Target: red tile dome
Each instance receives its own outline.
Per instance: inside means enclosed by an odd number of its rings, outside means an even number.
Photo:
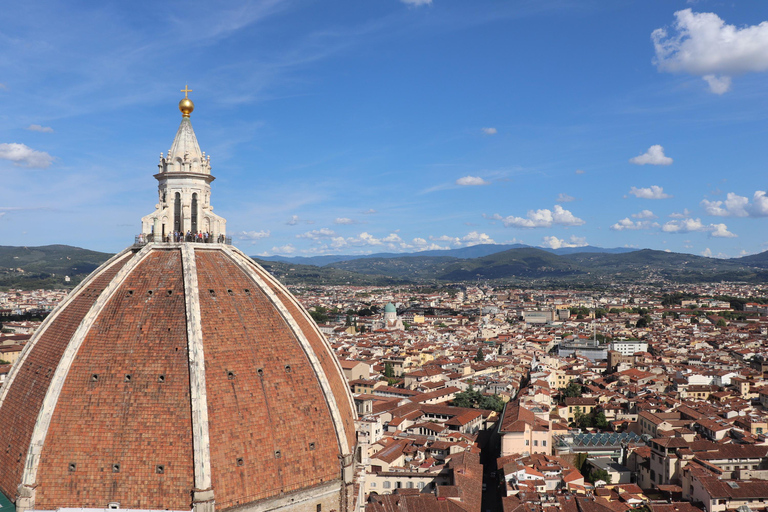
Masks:
[[[339,364],[330,347],[302,306],[279,282],[237,249],[223,244],[151,243],[123,251],[94,272],[48,317],[23,352],[0,395],[0,490],[22,510],[54,510],[60,508],[102,508],[187,510],[268,509],[349,510],[352,502],[352,473],[355,439],[353,403]]]

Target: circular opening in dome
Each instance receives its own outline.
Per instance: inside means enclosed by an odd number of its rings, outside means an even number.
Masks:
[[[113,463],[112,468],[113,473],[119,473],[120,471],[120,464],[114,464]]]
[[[257,374],[261,377],[263,377],[263,376],[264,371],[263,368],[258,368],[257,370]]]
[[[127,382],[131,382],[131,378],[132,378],[130,374],[126,374],[124,378],[124,381]]]
[[[156,468],[156,473],[159,474],[163,474],[164,472],[164,465],[157,465]]]
[[[165,375],[159,375],[158,378],[158,382],[160,383],[164,383],[165,381]]]
[[[227,374],[228,379],[230,380],[234,380],[235,376],[235,373],[232,371],[228,371]]]
[[[99,377],[98,374],[92,374],[91,379],[91,381],[95,382],[98,381]]]
[[[76,463],[69,463],[68,467],[68,471],[71,472],[72,472],[76,471],[76,467],[77,467]]]
[[[241,457],[236,459],[236,465],[239,466],[243,466],[244,464],[244,459]]]
[[[147,293],[148,296],[152,296],[153,294],[153,290],[148,290]]]

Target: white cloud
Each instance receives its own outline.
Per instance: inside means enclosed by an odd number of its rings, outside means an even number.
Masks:
[[[485,233],[480,233],[476,231],[473,231],[462,237],[454,237],[443,235],[438,237],[430,236],[430,240],[440,242],[446,242],[455,247],[462,247],[483,244],[494,244],[496,243],[490,236]]]
[[[701,255],[708,258],[712,258],[713,256],[712,252],[710,248],[707,248],[703,251],[702,251]]]
[[[670,214],[669,215],[670,218],[680,219],[685,218],[690,216],[691,212],[686,208],[681,212],[674,212]]]
[[[422,238],[414,238],[412,242],[416,250],[420,252],[430,250],[446,250],[450,247],[440,245],[435,243],[431,243],[426,240]]]
[[[672,196],[665,193],[664,192],[662,187],[655,185],[648,188],[643,188],[631,187],[629,193],[639,198],[650,199],[662,199],[671,198]]]
[[[708,84],[711,92],[719,95],[723,94],[729,90],[731,86],[731,77],[727,76],[718,76],[709,74],[711,75],[705,75],[702,77]]]
[[[493,135],[497,134],[497,129],[494,127],[485,127],[481,129],[487,135]]]
[[[243,231],[235,235],[238,239],[243,240],[256,241],[270,236],[270,230],[265,230],[267,231],[261,230],[263,231]]]
[[[708,228],[698,219],[687,218],[681,220],[669,221],[662,226],[662,231],[670,233],[683,233],[704,231]]]
[[[752,204],[748,198],[734,193],[728,193],[725,201],[716,201],[702,200],[701,204],[707,214],[715,216],[732,217],[761,217],[768,216],[768,198],[765,191],[756,191],[753,196]]]
[[[50,166],[54,159],[52,156],[45,152],[34,150],[23,144],[17,143],[0,143],[0,159],[10,160],[18,166],[33,168],[46,168]]]
[[[336,218],[334,221],[335,224],[342,225],[349,225],[354,224],[357,222],[352,219],[348,218]]]
[[[658,217],[657,216],[653,214],[653,212],[647,209],[646,209],[634,214],[630,215],[634,218],[641,219],[655,219]]]
[[[734,238],[739,236],[729,231],[726,225],[722,223],[718,224],[714,224],[710,226],[714,229],[712,229],[709,236],[719,238],[721,237],[726,238]]]
[[[401,0],[401,2],[407,5],[416,6],[427,5],[431,5],[432,1],[433,0]]]
[[[470,176],[466,176],[456,180],[455,184],[462,186],[472,186],[487,185],[490,183],[479,177]]]
[[[292,215],[291,219],[286,222],[287,225],[292,225],[290,226],[297,225],[300,221],[300,219],[298,215]]]
[[[673,163],[673,159],[664,155],[664,148],[660,145],[652,145],[645,153],[630,159],[630,163],[640,165],[644,165],[648,164],[653,165],[660,165],[665,166]]]
[[[700,219],[687,218],[679,220],[669,221],[662,226],[662,231],[669,233],[678,233],[678,234],[694,232],[708,232],[710,237],[717,238],[733,238],[739,236],[730,232],[725,224],[712,224],[706,225],[702,223]]]
[[[26,129],[30,131],[34,131],[46,133],[52,133],[55,131],[50,127],[48,127],[35,124],[31,124],[31,125],[26,128]]]
[[[649,229],[660,226],[659,224],[654,222],[648,221],[633,221],[629,218],[625,218],[610,226],[610,229],[615,231],[632,230],[638,230]]]
[[[675,12],[676,21],[671,34],[662,28],[654,30],[651,35],[655,50],[654,63],[660,71],[675,73],[686,73],[702,77],[709,85],[711,93],[722,94],[730,88],[730,77],[749,72],[762,72],[768,70],[768,22],[763,21],[758,25],[739,27],[728,25],[715,13],[696,13],[689,9]]]
[[[313,240],[317,240],[325,238],[331,238],[336,236],[336,234],[333,230],[326,228],[322,228],[318,230],[313,230],[300,234],[296,235],[297,238],[304,238]]]
[[[557,202],[563,203],[567,202],[571,202],[575,200],[575,198],[565,193],[560,193],[557,198]]]
[[[359,212],[366,215],[367,215],[379,213],[374,209],[370,209],[365,211]]]
[[[296,250],[294,246],[290,244],[285,244],[287,245],[273,247],[272,252],[276,254],[291,254],[295,252]]]
[[[0,83],[0,90],[8,90],[8,88],[6,84],[2,83]]]
[[[585,237],[577,237],[573,235],[570,237],[570,241],[566,241],[563,239],[559,239],[555,236],[547,236],[543,237],[544,242],[542,247],[547,247],[553,249],[565,248],[572,247],[583,247],[588,245]]]
[[[580,169],[577,169],[575,172],[575,174],[580,175],[585,174],[585,171]]]
[[[512,216],[502,217],[498,214],[491,215],[489,218],[502,221],[505,227],[537,228],[550,227],[554,224],[566,226],[576,226],[585,224],[585,221],[575,216],[568,210],[559,205],[554,205],[554,211],[547,209],[529,210],[525,218]]]

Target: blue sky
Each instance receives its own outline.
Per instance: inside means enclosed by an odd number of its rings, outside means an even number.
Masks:
[[[181,118],[176,105],[187,82],[196,107],[191,119],[202,149],[212,156],[214,211],[225,217],[236,244],[249,254],[314,255],[336,253],[404,252],[496,242],[555,247],[582,245],[649,248],[728,258],[768,250],[768,89],[768,2],[530,0],[254,0],[210,2],[9,2],[0,11],[0,235],[3,245],[65,244],[112,252],[131,244],[142,217],[155,209],[157,157],[169,148]]]

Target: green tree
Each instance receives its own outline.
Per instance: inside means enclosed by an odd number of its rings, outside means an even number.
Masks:
[[[346,327],[350,327],[352,324],[352,322],[350,314],[347,314],[346,316],[345,325]]]
[[[717,321],[716,326],[719,327],[725,327],[727,326],[726,321],[722,318],[721,318]]]
[[[321,306],[316,306],[312,311],[311,309],[310,314],[317,324],[323,324],[328,321],[328,317],[327,313],[328,311],[325,307]]]
[[[569,383],[564,392],[564,397],[571,397],[569,398],[578,397],[582,397],[582,386],[577,383],[573,381]]]
[[[605,481],[607,484],[611,484],[612,477],[607,471],[603,469],[598,469],[596,468],[591,470],[587,478],[587,480],[593,483],[599,480]]]
[[[384,372],[384,376],[388,378],[390,378],[394,377],[394,369],[391,363],[387,362],[385,363]]]
[[[480,362],[484,361],[484,355],[482,349],[482,347],[479,347],[476,355],[474,359],[475,362]]]

